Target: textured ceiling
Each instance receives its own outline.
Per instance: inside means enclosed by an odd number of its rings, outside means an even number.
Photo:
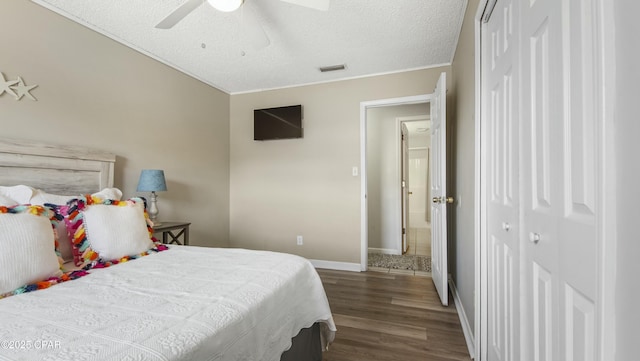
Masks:
[[[451,63],[454,54],[467,0],[332,0],[329,12],[318,11],[276,0],[247,0],[241,9],[232,13],[219,12],[205,2],[171,29],[165,30],[154,28],[157,23],[182,4],[186,0],[31,0],[190,75],[214,87],[231,94],[292,86],[423,68]],[[267,47],[256,47],[251,37],[257,30],[260,25],[271,42]],[[346,63],[346,70],[321,74],[318,67]],[[252,12],[259,23],[242,21],[248,17],[247,12]]]

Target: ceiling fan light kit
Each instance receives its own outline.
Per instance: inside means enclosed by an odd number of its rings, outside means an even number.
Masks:
[[[207,1],[211,6],[220,11],[225,12],[232,12],[238,9],[239,9],[243,2],[243,0],[207,0]]]
[[[186,0],[185,2],[156,25],[155,27],[159,29],[169,29],[176,25],[181,20],[205,2],[205,0]],[[245,0],[206,0],[211,6],[217,10],[224,12],[232,12],[238,10],[243,4]],[[328,11],[331,0],[281,0],[281,1],[313,9],[324,11]]]

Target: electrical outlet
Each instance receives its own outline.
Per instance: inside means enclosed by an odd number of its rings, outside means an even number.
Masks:
[[[298,235],[297,238],[297,245],[303,245],[303,237],[302,235]]]

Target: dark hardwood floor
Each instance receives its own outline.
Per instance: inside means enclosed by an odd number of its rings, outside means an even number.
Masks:
[[[471,360],[469,354],[453,301],[447,308],[441,305],[431,278],[415,276],[374,272],[348,272],[318,269],[326,291],[338,331],[334,342],[324,354],[323,361],[429,361]]]

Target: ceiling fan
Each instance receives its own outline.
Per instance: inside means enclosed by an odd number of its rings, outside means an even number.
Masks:
[[[225,12],[232,12],[238,10],[243,4],[245,0],[188,0],[156,25],[155,28],[162,29],[170,29],[206,1],[217,10]],[[241,15],[242,29],[242,33],[248,43],[255,49],[264,48],[270,44],[270,40],[264,31],[256,14],[252,11],[251,7],[243,7]],[[331,0],[281,0],[281,1],[313,9],[324,11],[328,11]],[[249,23],[251,26],[244,26],[244,23]]]
[[[155,26],[157,29],[170,29],[186,16],[205,2],[208,2],[211,6],[220,11],[227,12],[231,12],[240,8],[243,4],[245,0],[188,0],[180,6]],[[281,1],[305,7],[323,11],[327,11],[330,4],[330,0],[281,0]]]

